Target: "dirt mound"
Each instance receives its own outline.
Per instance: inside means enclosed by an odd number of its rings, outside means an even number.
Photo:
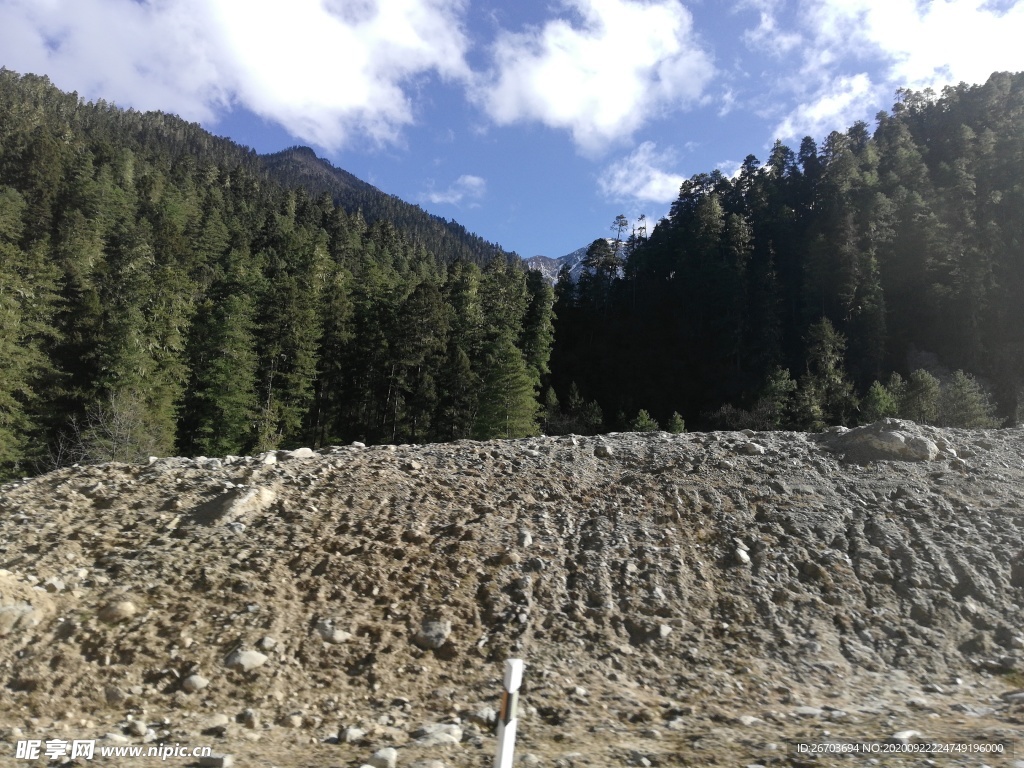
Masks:
[[[868,764],[863,756],[847,759],[801,755],[793,742],[853,739],[1007,744],[1022,722],[1024,670],[1024,527],[1022,521],[1024,431],[934,430],[891,420],[869,428],[812,435],[785,433],[633,434],[400,447],[340,447],[218,459],[158,459],[146,466],[110,465],[71,468],[0,488],[0,719],[0,755],[24,739],[104,739],[100,743],[209,745],[247,765],[306,766],[388,764],[376,750],[395,746],[399,766],[490,766],[503,658],[526,660],[518,753],[525,766]],[[942,764],[997,764],[1009,757],[960,754]],[[922,756],[897,755],[885,764],[923,765]]]

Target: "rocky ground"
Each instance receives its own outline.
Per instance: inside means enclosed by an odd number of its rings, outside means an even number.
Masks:
[[[857,430],[805,433],[628,434],[415,446],[343,447],[210,459],[160,458],[146,465],[76,466],[0,488],[0,763],[27,766],[46,763],[16,758],[16,743],[28,739],[99,739],[96,745],[208,745],[237,766],[455,768],[492,765],[504,658],[526,660],[516,766],[613,766],[1024,765],[1024,430],[939,430],[891,420]],[[875,752],[844,756],[801,754],[797,742],[873,741]],[[77,765],[199,765],[192,758],[100,758]]]

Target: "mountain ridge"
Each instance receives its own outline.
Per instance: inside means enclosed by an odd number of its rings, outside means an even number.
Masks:
[[[351,214],[360,212],[369,224],[385,219],[433,252],[443,254],[446,261],[466,260],[481,264],[499,257],[513,265],[519,261],[518,256],[468,230],[456,221],[431,214],[417,205],[385,192],[316,154],[314,150],[305,146],[294,146],[277,152],[259,155],[260,163],[275,180],[287,187],[301,186],[312,195],[329,194],[334,203]]]
[[[553,284],[557,282],[559,274],[563,267],[568,267],[572,282],[577,282],[580,276],[585,269],[583,263],[589,248],[589,244],[560,257],[550,257],[538,255],[523,260],[528,268],[541,272],[547,280]]]

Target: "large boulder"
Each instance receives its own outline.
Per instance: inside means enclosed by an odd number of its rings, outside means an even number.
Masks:
[[[839,432],[831,432],[820,436],[819,440],[826,449],[844,456],[847,460],[862,463],[873,461],[931,461],[940,457],[940,450],[936,443],[923,434],[921,427],[913,422],[889,418],[868,425]]]

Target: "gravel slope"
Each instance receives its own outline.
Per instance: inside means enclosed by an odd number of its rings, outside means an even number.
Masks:
[[[517,755],[522,765],[565,766],[869,765],[869,757],[800,756],[792,742],[854,739],[1013,744],[1024,724],[1024,620],[1024,430],[939,430],[891,420],[853,432],[636,434],[369,448],[353,446],[222,459],[157,459],[148,466],[110,465],[68,468],[0,489],[0,756],[12,758],[19,739],[105,739],[99,743],[209,745],[245,766],[360,766],[384,747],[396,747],[398,767],[490,766],[503,658],[519,656],[527,661]],[[1024,758],[1024,741],[1015,757],[971,754],[874,754],[880,765],[1011,765]],[[191,765],[190,759],[97,759],[79,765]]]

